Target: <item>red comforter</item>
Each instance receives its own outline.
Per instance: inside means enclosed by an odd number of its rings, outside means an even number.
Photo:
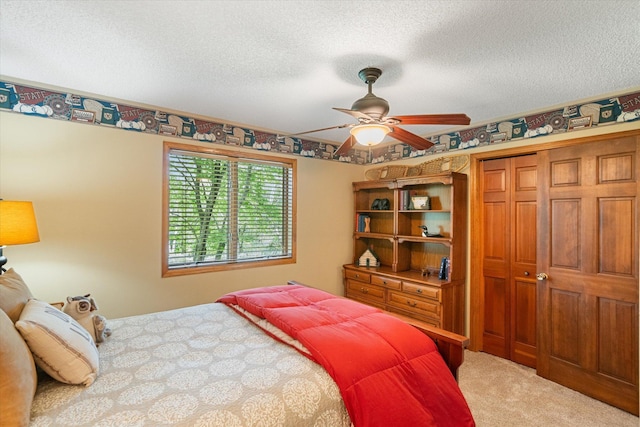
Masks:
[[[415,328],[374,308],[315,289],[297,285],[288,285],[253,289],[230,293],[217,300],[230,306],[237,305],[257,316],[264,318],[303,344],[310,352],[316,362],[322,365],[338,385],[354,426],[475,426],[474,421],[463,395],[432,340]]]

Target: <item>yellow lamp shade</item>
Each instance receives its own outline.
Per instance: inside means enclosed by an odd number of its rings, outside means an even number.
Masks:
[[[10,201],[0,200],[0,246],[32,243],[40,241],[35,215],[32,202],[22,201]]]
[[[350,132],[356,139],[361,145],[370,146],[376,145],[383,141],[386,135],[390,132],[390,128],[384,125],[376,124],[366,124],[353,127]]]

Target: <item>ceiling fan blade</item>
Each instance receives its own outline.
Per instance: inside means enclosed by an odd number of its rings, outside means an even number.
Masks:
[[[415,134],[396,126],[391,126],[392,132],[388,133],[388,137],[389,136],[407,144],[419,150],[425,150],[429,148],[434,145],[432,142],[425,139]]]
[[[355,126],[355,124],[344,124],[336,126],[335,126],[317,129],[312,130],[293,134],[289,134],[286,136],[296,136],[303,135],[311,133],[329,130],[347,128]]]
[[[333,109],[350,115],[358,119],[364,119],[367,121],[375,121],[372,117],[366,114],[356,110],[346,109],[341,108],[333,107]]]
[[[470,124],[470,118],[465,114],[435,114],[431,115],[413,115],[395,116],[389,118],[400,120],[402,125],[418,125],[422,124],[429,125],[437,125],[441,124],[446,125],[466,125]]]
[[[349,152],[354,145],[356,144],[356,140],[351,135],[342,143],[344,144],[340,145],[334,154],[334,157],[340,156],[345,154]]]

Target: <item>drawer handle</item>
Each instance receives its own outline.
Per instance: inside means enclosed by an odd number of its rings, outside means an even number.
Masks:
[[[361,292],[365,294],[368,294],[368,289],[364,288],[361,288]]]
[[[358,278],[360,277],[359,274],[355,274],[355,277]]]
[[[383,284],[386,285],[387,283],[387,281],[385,280],[383,280]]]
[[[419,288],[415,291],[420,294],[422,293],[422,289]]]
[[[409,300],[407,300],[407,304],[411,307],[416,307],[417,303]]]

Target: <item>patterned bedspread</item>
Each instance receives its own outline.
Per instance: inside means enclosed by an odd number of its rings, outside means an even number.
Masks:
[[[270,337],[250,322],[223,304],[215,303],[108,321],[113,333],[100,347],[100,375],[90,387],[66,385],[47,378],[40,381],[31,412],[31,426],[156,426],[160,425],[193,426],[350,426],[350,420],[335,383],[322,367],[311,361],[293,348]]]

